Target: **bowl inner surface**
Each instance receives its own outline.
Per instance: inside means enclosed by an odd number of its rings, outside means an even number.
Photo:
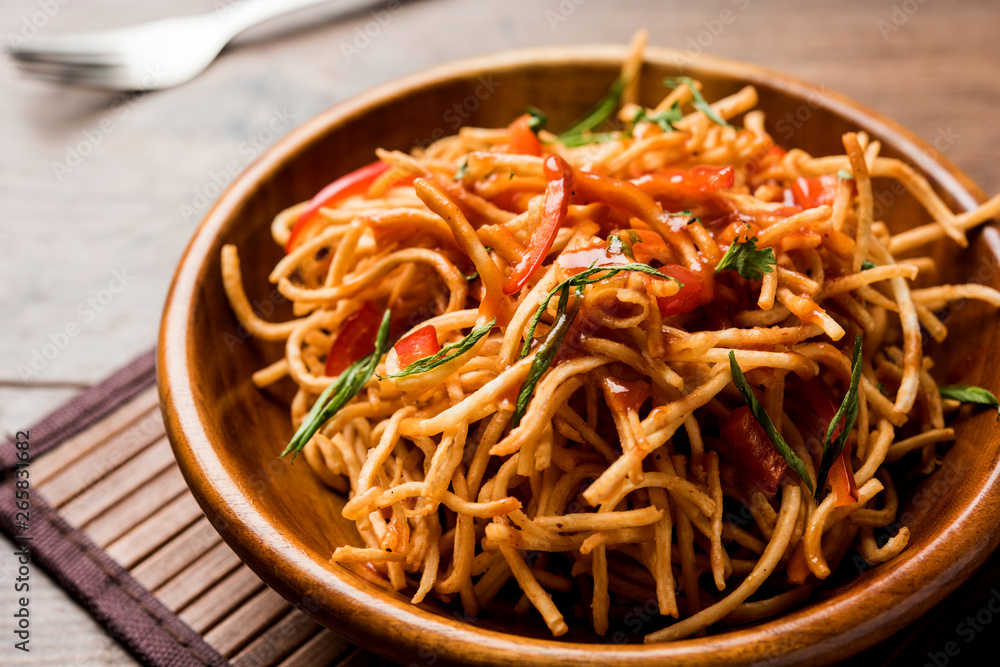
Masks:
[[[614,626],[605,638],[596,637],[578,620],[568,636],[553,641],[537,614],[497,614],[468,619],[454,608],[431,603],[414,608],[405,596],[326,562],[339,544],[362,545],[352,523],[339,516],[344,500],[323,486],[302,459],[293,465],[276,457],[292,434],[288,408],[293,388],[289,380],[262,393],[251,384],[250,373],[282,357],[282,346],[252,340],[231,315],[221,284],[219,254],[223,243],[238,245],[247,295],[267,320],[290,319],[289,306],[266,277],[283,252],[271,239],[269,225],[277,211],[308,198],[334,178],[372,160],[375,147],[405,150],[457,131],[461,124],[501,128],[531,104],[548,112],[553,130],[565,127],[604,94],[616,75],[624,50],[618,47],[580,47],[508,53],[446,66],[381,87],[325,112],[288,136],[237,180],[204,221],[179,267],[164,316],[160,349],[160,386],[169,435],[186,478],[209,518],[240,556],[272,587],[322,622],[373,649],[408,660],[429,650],[436,659],[489,661],[515,655],[531,664],[631,661],[670,657],[682,665],[702,659],[712,649],[723,663],[739,664],[764,655],[777,661],[832,658],[858,651],[899,628],[953,589],[997,545],[997,529],[983,519],[997,510],[998,438],[989,412],[956,421],[958,438],[939,471],[901,501],[900,521],[913,531],[909,547],[892,562],[870,569],[845,561],[843,583],[818,592],[808,606],[757,625],[667,645],[633,645],[660,623],[638,608],[635,622]],[[641,101],[651,106],[665,95],[662,78],[682,73],[702,80],[706,99],[713,100],[754,82],[773,137],[785,148],[800,147],[815,155],[842,154],[841,134],[862,128],[883,141],[883,155],[904,158],[925,173],[952,208],[969,209],[981,194],[964,176],[907,132],[837,96],[754,67],[704,58],[689,64],[674,52],[651,49],[640,80]],[[995,313],[976,302],[954,305],[945,320],[952,334],[946,344],[931,346],[938,381],[986,386],[996,391],[997,361],[983,353],[997,337]],[[997,285],[997,230],[985,229],[965,251],[948,242],[931,249],[944,282],[972,280]],[[908,194],[876,180],[876,209],[895,231],[930,219]]]

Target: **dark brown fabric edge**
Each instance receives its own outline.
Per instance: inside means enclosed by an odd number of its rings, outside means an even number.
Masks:
[[[42,568],[101,625],[104,631],[144,664],[156,667],[225,667],[230,664],[197,633],[188,626],[82,532],[69,524],[36,492],[29,491],[30,513],[27,532],[17,528],[15,485],[18,478],[15,439],[8,439],[0,449],[0,530],[14,541],[15,549],[27,549],[28,562]],[[155,348],[142,354],[106,379],[65,403],[29,428],[32,461],[110,415],[155,382]],[[30,463],[27,478],[30,484]]]
[[[107,417],[142,390],[155,384],[155,348],[142,354],[106,379],[89,388],[56,409],[30,428],[31,452],[34,459],[57,446],[70,437]],[[13,439],[8,439],[0,451],[0,481],[16,466],[17,462]]]
[[[226,667],[229,663],[176,615],[159,601],[81,531],[70,525],[37,493],[31,493],[28,531],[15,530],[15,477],[0,484],[0,529],[15,541],[15,554],[26,549],[30,562],[39,565],[101,625],[105,631],[144,664],[158,666]]]

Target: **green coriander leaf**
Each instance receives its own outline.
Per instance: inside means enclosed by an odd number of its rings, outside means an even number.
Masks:
[[[548,121],[548,116],[536,107],[531,106],[527,108],[527,112],[531,117],[528,123],[529,128],[537,135],[540,130],[543,130]]]
[[[757,237],[753,237],[742,243],[735,242],[730,245],[727,251],[716,267],[715,273],[727,269],[736,270],[743,277],[752,280],[760,280],[765,273],[772,273],[776,260],[772,248],[756,249]]]
[[[730,366],[733,382],[745,401],[755,419],[765,432],[779,454],[807,485],[809,489],[813,490],[812,483],[805,465],[777,431],[765,410],[752,391],[736,360],[735,353],[731,349],[729,353]]]
[[[631,243],[633,244],[641,242],[641,237],[635,230],[629,229],[625,231],[628,236]]]
[[[853,174],[846,170],[842,169],[837,172],[838,178],[844,180],[853,180],[854,178]]]
[[[567,307],[570,291],[568,285],[561,293],[557,308],[557,313],[555,321],[542,340],[530,365],[528,373],[518,395],[512,422],[512,426],[516,427],[525,413],[535,388],[541,377],[549,367],[562,341],[569,330],[579,310],[578,301],[567,311]]]
[[[489,322],[473,328],[471,332],[460,341],[455,343],[449,343],[444,346],[436,353],[412,362],[399,372],[387,376],[391,378],[398,378],[431,371],[450,361],[454,357],[462,354],[473,348],[477,342],[491,331],[498,319],[495,318]]]
[[[458,181],[462,180],[468,172],[468,160],[466,157],[461,163],[458,168],[452,180]]]
[[[876,387],[877,390],[882,394],[888,396],[887,392],[886,392],[884,383],[880,382],[879,382]]]
[[[997,407],[998,411],[998,421],[1000,421],[1000,402],[994,394],[987,390],[976,386],[959,385],[939,386],[939,392],[942,397],[959,401],[965,403],[984,405]]]
[[[861,376],[862,356],[862,336],[856,335],[852,359],[852,369],[850,387],[839,408],[828,426],[823,443],[823,452],[817,476],[817,486],[815,492],[815,499],[819,501],[825,487],[828,474],[833,462],[841,453],[848,440],[858,415],[859,409],[858,388]],[[843,428],[834,441],[834,432],[843,421]]]
[[[302,423],[280,456],[292,453],[292,461],[317,431],[362,390],[372,376],[379,361],[388,349],[388,341],[390,318],[390,311],[386,309],[376,337],[375,351],[353,363],[338,376],[336,380],[323,391]]]
[[[676,100],[668,110],[660,112],[648,113],[645,108],[640,108],[633,118],[633,125],[643,121],[651,122],[656,124],[665,132],[671,132],[676,130],[675,123],[683,118],[683,113],[678,102]]]
[[[871,269],[877,267],[878,265],[871,261],[866,259],[862,262],[861,267],[862,271]]]
[[[702,95],[696,86],[694,81],[690,77],[683,76],[674,78],[668,78],[663,81],[664,85],[670,88],[675,88],[682,84],[687,85],[692,94],[693,101],[692,104],[697,110],[701,111],[713,122],[724,127],[732,129],[739,129],[720,117]]]

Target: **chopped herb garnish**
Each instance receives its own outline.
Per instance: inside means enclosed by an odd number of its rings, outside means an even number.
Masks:
[[[800,477],[812,492],[813,488],[812,483],[805,465],[777,431],[767,413],[752,391],[736,360],[735,353],[731,349],[729,353],[730,368],[734,384],[742,396],[753,416],[764,431],[777,451],[786,462]]]
[[[630,260],[635,261],[635,257],[632,247],[638,237],[634,232],[631,232],[630,242],[626,243],[618,234],[612,234],[607,239],[607,251],[609,255],[622,254],[629,258]]]
[[[817,487],[815,491],[815,499],[819,501],[825,486],[829,471],[835,459],[840,456],[854,426],[859,410],[858,388],[861,376],[862,358],[862,336],[856,335],[852,359],[852,369],[850,385],[847,393],[829,425],[824,438],[822,458],[817,475]],[[843,428],[833,442],[835,430],[843,421]]]
[[[463,179],[467,173],[469,169],[468,164],[468,158],[464,158],[458,168],[452,180],[458,181]]]
[[[567,147],[576,147],[594,143],[601,143],[617,139],[619,134],[615,132],[591,132],[608,119],[617,107],[627,82],[619,77],[612,84],[606,95],[593,106],[582,119],[573,124],[569,129],[558,135],[555,141],[562,143]],[[529,127],[537,134],[548,123],[548,116],[540,110],[534,107],[528,107],[527,112],[531,117],[529,121]],[[671,112],[662,112],[666,114]]]
[[[618,105],[627,82],[619,77],[614,81],[606,95],[579,121],[559,136],[560,140],[564,142],[567,136],[580,135],[591,130],[599,125],[607,119]]]
[[[853,180],[854,178],[853,174],[844,169],[840,169],[837,173],[838,178],[844,180]]]
[[[530,365],[528,373],[516,399],[515,410],[511,424],[516,427],[525,413],[532,394],[541,377],[549,367],[561,343],[571,326],[579,309],[578,301],[574,302],[574,306],[567,311],[567,306],[569,298],[569,289],[562,291],[558,302],[556,318],[552,326],[542,340],[536,353]],[[576,287],[577,297],[582,296],[583,285]]]
[[[939,392],[942,397],[959,401],[963,403],[977,404],[997,407],[998,411],[998,421],[1000,421],[1000,402],[995,395],[986,389],[974,386],[961,385],[939,386]]]
[[[776,260],[772,248],[756,249],[757,237],[753,237],[742,243],[734,241],[716,267],[715,273],[727,269],[736,270],[740,275],[749,280],[760,280],[765,273],[772,273]]]
[[[720,117],[702,95],[700,91],[696,86],[694,80],[689,77],[682,76],[674,78],[668,78],[663,81],[664,85],[670,88],[675,88],[682,84],[687,85],[692,94],[694,108],[704,113],[707,118],[719,125],[732,129],[739,129]]]
[[[560,135],[559,140],[565,147],[576,147],[598,143],[603,143],[617,139],[618,135],[612,132],[588,133],[582,134]]]
[[[678,101],[675,101],[669,109],[665,111],[650,113],[644,108],[640,108],[634,117],[632,123],[636,124],[643,121],[651,122],[657,125],[665,132],[671,132],[676,130],[675,123],[679,121],[684,117]]]
[[[567,279],[560,283],[550,291],[542,301],[532,318],[528,328],[526,338],[521,353],[521,358],[526,357],[529,353],[535,330],[551,299],[558,291],[567,294],[573,288],[580,290],[587,285],[596,283],[614,276],[624,271],[633,271],[653,275],[673,281],[683,288],[683,283],[677,279],[667,276],[646,264],[636,263],[630,263],[622,265],[607,267],[596,267],[592,266],[578,274]],[[597,274],[605,274],[595,278],[591,277]]]
[[[442,347],[437,353],[417,360],[409,364],[399,372],[387,376],[391,378],[398,378],[431,371],[449,362],[456,356],[463,354],[474,347],[477,342],[491,331],[497,321],[495,317],[491,321],[473,328],[471,332],[460,341],[455,343],[449,343]]]
[[[888,396],[885,386],[883,382],[878,382],[876,388],[882,395]]]
[[[548,116],[543,112],[534,106],[528,107],[527,112],[531,117],[528,122],[528,126],[536,135],[544,128],[548,121]]]
[[[299,452],[303,448],[317,431],[362,390],[372,376],[380,359],[388,350],[388,342],[390,318],[390,311],[386,309],[376,336],[375,351],[348,366],[319,396],[304,420],[280,456],[284,456],[292,452],[292,461]]]
[[[871,269],[876,268],[878,265],[871,261],[866,259],[862,262],[861,266],[861,270],[863,271]]]

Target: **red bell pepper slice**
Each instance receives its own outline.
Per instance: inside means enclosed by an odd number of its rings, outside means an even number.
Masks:
[[[377,161],[358,169],[330,183],[312,198],[307,206],[299,216],[292,228],[285,247],[286,254],[293,250],[298,239],[318,213],[320,208],[331,205],[349,196],[366,192],[373,182],[390,167],[387,163]]]
[[[326,361],[325,374],[330,377],[337,376],[353,363],[374,351],[376,337],[381,320],[381,314],[373,301],[367,301],[361,307],[345,320],[333,341]]]
[[[510,140],[509,149],[511,153],[523,154],[535,156],[540,156],[542,153],[542,146],[537,136],[530,126],[530,122],[533,117],[529,114],[524,114],[513,121],[508,127],[508,131]]]
[[[526,284],[532,274],[539,268],[550,249],[567,214],[570,193],[572,189],[573,172],[569,164],[562,158],[556,155],[551,155],[544,161],[544,171],[547,183],[541,221],[534,231],[528,248],[508,278],[503,288],[504,295],[514,295]]]
[[[804,545],[802,541],[800,541],[794,551],[790,559],[786,568],[786,576],[792,583],[799,584],[804,584],[810,573],[807,561],[805,556]]]
[[[651,392],[651,387],[649,383],[643,380],[623,380],[613,376],[608,376],[602,380],[602,389],[609,407],[618,414],[624,414],[629,410],[637,412]]]
[[[735,173],[733,167],[729,166],[720,167],[708,165],[699,165],[688,169],[662,169],[632,180],[633,183],[652,196],[684,201],[688,201],[706,193],[731,188],[735,181]]]
[[[828,476],[835,499],[834,506],[839,507],[853,504],[860,498],[848,454],[846,445],[830,468]]]
[[[832,205],[836,196],[839,178],[836,174],[828,174],[818,177],[798,177],[792,185],[791,190],[795,204],[803,208],[814,208],[824,205]]]
[[[776,492],[783,476],[789,468],[747,406],[743,406],[733,411],[721,430],[722,441],[729,458],[746,478],[756,484],[761,490],[770,495]]]
[[[441,347],[438,342],[436,328],[429,324],[398,341],[394,347],[397,355],[398,363],[401,369],[418,360],[432,355],[440,351]]]
[[[711,277],[707,280],[699,273],[680,265],[674,264],[669,264],[657,269],[662,273],[681,282],[683,286],[677,293],[671,296],[657,298],[660,314],[664,317],[688,313],[712,301],[714,291]]]
[[[745,170],[748,175],[753,176],[758,174],[765,169],[765,165],[769,166],[780,162],[788,152],[779,146],[775,145],[769,148],[764,154],[750,159],[745,166]]]

